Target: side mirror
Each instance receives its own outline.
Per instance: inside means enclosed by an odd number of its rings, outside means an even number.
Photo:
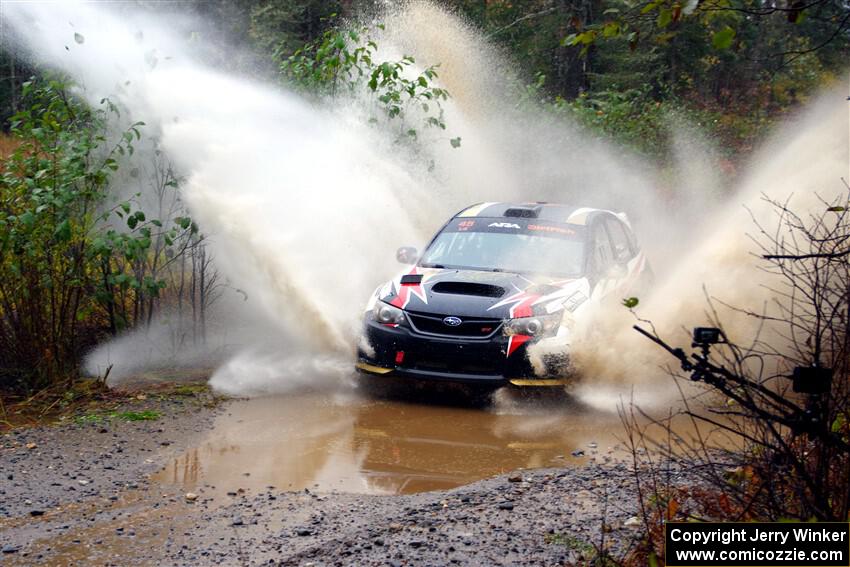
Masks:
[[[631,252],[627,246],[623,244],[618,244],[614,246],[614,257],[620,259],[627,259],[631,257]]]
[[[399,263],[410,265],[415,264],[418,258],[418,253],[415,247],[406,246],[398,249],[396,254],[396,258]]]

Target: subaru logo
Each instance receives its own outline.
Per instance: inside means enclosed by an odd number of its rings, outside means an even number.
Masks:
[[[454,316],[444,317],[443,322],[444,324],[449,326],[456,327],[462,324],[462,320],[459,318]]]

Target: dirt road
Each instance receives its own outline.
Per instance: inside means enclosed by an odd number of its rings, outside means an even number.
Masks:
[[[329,402],[313,395],[274,399],[228,402],[212,407],[200,392],[192,396],[134,399],[106,417],[80,416],[61,425],[12,431],[0,437],[0,466],[3,476],[0,492],[0,562],[5,564],[92,565],[354,565],[547,565],[570,564],[593,555],[599,544],[618,552],[629,545],[636,532],[624,523],[636,513],[633,480],[626,463],[614,458],[613,439],[600,424],[570,431],[568,425],[591,421],[544,411],[527,415],[460,408],[425,408],[348,398]]]

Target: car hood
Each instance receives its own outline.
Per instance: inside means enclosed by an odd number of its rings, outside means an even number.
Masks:
[[[566,308],[572,311],[590,295],[586,278],[558,278],[502,272],[448,269],[438,269],[414,267],[397,276],[377,291],[376,298],[411,312],[448,316],[503,319],[551,313]]]

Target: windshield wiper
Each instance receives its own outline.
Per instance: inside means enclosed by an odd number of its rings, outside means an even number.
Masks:
[[[420,263],[420,267],[428,268],[445,269],[445,266],[441,264],[431,263]]]

